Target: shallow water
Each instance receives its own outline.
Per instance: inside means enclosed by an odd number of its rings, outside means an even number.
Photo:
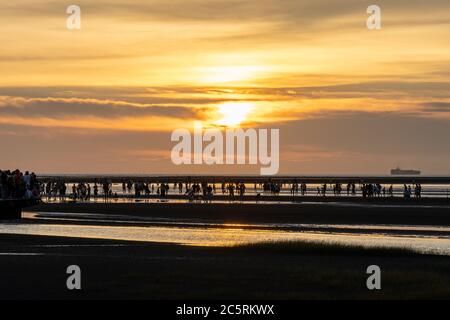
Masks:
[[[408,248],[424,253],[431,253],[445,255],[450,255],[450,227],[433,226],[346,225],[272,224],[222,224],[204,220],[184,220],[157,218],[147,218],[116,215],[93,214],[55,213],[24,213],[25,220],[20,222],[12,221],[0,223],[0,234],[14,234],[69,237],[167,243],[196,246],[233,246],[243,244],[267,242],[294,241],[309,241],[331,243],[359,245],[370,247]]]
[[[450,185],[446,184],[422,184],[422,197],[450,198]],[[252,184],[246,184],[246,195],[267,194],[271,193],[265,193],[262,187],[258,185],[256,187]],[[135,195],[133,191],[123,191],[122,184],[116,183],[112,183],[112,193],[116,193],[120,196],[124,195],[131,196]],[[307,185],[307,195],[312,196],[317,196],[317,187],[321,188],[322,184],[311,183]],[[395,197],[403,197],[404,185],[402,184],[393,184],[393,189]],[[287,184],[283,186],[279,196],[291,196],[291,184]],[[167,194],[174,195],[179,195],[180,193],[178,187],[174,188],[173,184],[170,184],[170,188]],[[219,195],[223,194],[220,184],[216,183],[216,190],[215,194]],[[331,185],[329,183],[326,195],[333,196],[333,191]],[[346,184],[343,184],[343,189],[341,195],[343,197],[347,197]],[[360,185],[357,185],[356,196],[362,196]],[[72,184],[66,184],[68,194],[72,192]],[[152,193],[154,195],[157,191],[157,185],[154,184],[155,187]],[[187,188],[183,187],[182,194],[185,194]],[[100,185],[99,190],[99,195],[103,194]],[[390,184],[385,184],[384,187],[389,188]],[[349,198],[353,197],[350,193]],[[94,187],[92,183],[90,187]],[[412,187],[414,191],[414,186],[412,186]]]

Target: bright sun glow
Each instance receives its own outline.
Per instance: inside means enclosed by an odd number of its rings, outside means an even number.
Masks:
[[[224,67],[213,67],[202,69],[200,73],[204,74],[202,82],[209,83],[220,83],[239,82],[244,81],[251,80],[255,78],[257,73],[261,72],[266,70],[266,68],[259,66],[226,66]]]
[[[250,103],[225,103],[218,106],[218,111],[221,117],[215,124],[219,125],[228,126],[236,126],[246,120],[248,116],[254,108],[254,104]]]

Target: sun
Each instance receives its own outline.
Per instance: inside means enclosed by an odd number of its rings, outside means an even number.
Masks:
[[[234,103],[225,103],[217,106],[220,118],[214,124],[225,126],[237,126],[247,119],[249,114],[251,113],[254,108],[254,104],[250,103],[232,102]]]

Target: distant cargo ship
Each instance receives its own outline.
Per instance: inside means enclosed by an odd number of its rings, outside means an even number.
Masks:
[[[392,169],[391,171],[391,175],[420,175],[421,173],[421,171],[417,170],[404,170],[397,167],[396,169]]]

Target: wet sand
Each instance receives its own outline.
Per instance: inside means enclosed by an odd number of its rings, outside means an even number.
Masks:
[[[450,299],[450,257],[415,253],[404,249],[348,247],[336,244],[284,243],[263,243],[230,247],[187,246],[173,243],[85,238],[53,236],[0,233],[0,299],[185,299],[426,299]],[[378,224],[450,226],[450,208],[446,206],[373,204],[315,203],[284,204],[228,203],[201,204],[195,203],[143,203],[54,203],[28,208],[37,213],[38,219],[29,218],[5,222],[5,229],[9,223],[20,225],[38,223],[62,224],[83,229],[84,224],[94,226],[131,226],[126,222],[69,221],[73,215],[68,215],[66,220],[46,220],[46,212],[95,213],[99,216],[117,215],[135,217],[189,221],[206,220],[210,223],[277,223]],[[70,291],[66,289],[66,267],[74,264],[80,266],[82,271],[82,291]],[[366,287],[367,267],[374,264],[380,266],[382,271],[382,291],[369,291]],[[439,236],[438,231],[430,231],[430,235]],[[147,221],[141,225],[152,224]]]
[[[181,203],[177,202],[161,203],[116,203],[112,201],[107,203],[100,202],[80,203],[50,203],[28,208],[27,211],[40,212],[96,213],[114,214],[173,219],[202,219],[224,223],[278,223],[333,224],[383,224],[416,225],[450,226],[450,205],[408,202],[400,204],[396,203],[321,203],[266,203],[262,204],[252,203]]]

